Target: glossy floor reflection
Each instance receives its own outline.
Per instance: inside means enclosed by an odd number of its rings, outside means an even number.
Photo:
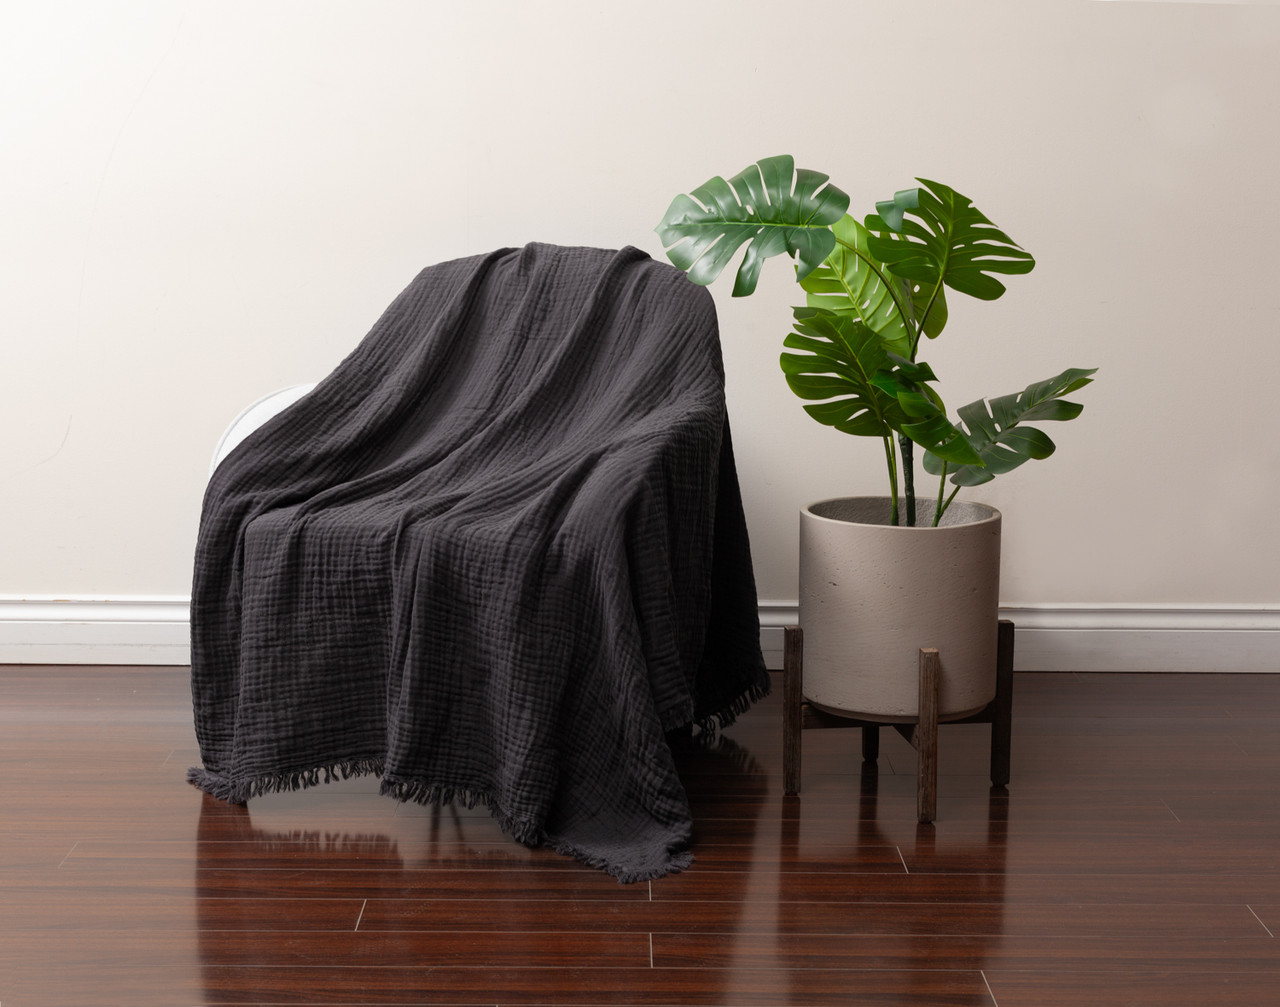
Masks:
[[[184,769],[196,759],[184,669],[0,668],[0,1003],[5,1007],[298,1004],[974,1005],[1016,1007],[1131,1004],[1272,1005],[1280,1001],[1280,676],[1018,675],[1012,777],[1007,793],[987,786],[985,728],[957,724],[941,730],[939,821],[916,825],[912,751],[889,731],[874,774],[859,767],[856,732],[811,732],[804,737],[805,784],[800,798],[782,798],[780,703],[772,698],[741,719],[716,746],[682,754],[682,771],[695,812],[697,861],[691,871],[630,887],[548,851],[526,849],[507,840],[483,810],[397,805],[366,778],[228,807],[185,784]]]

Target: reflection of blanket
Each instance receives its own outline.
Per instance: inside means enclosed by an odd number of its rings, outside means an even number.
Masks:
[[[355,351],[309,394],[255,432],[218,467],[207,490],[196,556],[192,609],[192,694],[204,767],[188,774],[199,788],[237,803],[267,791],[307,786],[339,774],[380,773],[383,792],[401,799],[483,801],[517,841],[549,844],[628,882],[687,866],[691,815],[664,733],[693,723],[726,722],[769,689],[759,648],[754,582],[727,426],[715,310],[707,292],[640,252],[532,245],[428,267],[395,301]]]

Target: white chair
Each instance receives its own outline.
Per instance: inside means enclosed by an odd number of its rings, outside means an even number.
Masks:
[[[257,428],[311,391],[316,386],[314,382],[280,389],[260,398],[240,412],[223,434],[216,448],[209,467],[210,476],[235,447]]]

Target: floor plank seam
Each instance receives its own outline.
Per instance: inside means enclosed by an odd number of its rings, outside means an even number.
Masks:
[[[1000,1007],[992,989],[985,970],[981,970],[979,974],[981,975],[989,997],[990,997],[993,1007]]]
[[[80,844],[81,840],[77,840],[73,843],[71,848],[58,864],[56,869],[61,869],[73,855]]]

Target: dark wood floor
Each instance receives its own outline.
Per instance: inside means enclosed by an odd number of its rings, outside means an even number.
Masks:
[[[1280,988],[1280,676],[1017,675],[1012,781],[1006,794],[989,792],[985,727],[961,725],[941,729],[939,821],[932,827],[914,824],[913,751],[887,731],[878,776],[859,773],[856,732],[806,733],[804,794],[782,798],[780,701],[771,698],[729,731],[719,748],[687,758],[686,779],[697,818],[697,863],[681,875],[631,887],[551,853],[512,845],[481,812],[395,805],[366,780],[256,800],[245,811],[205,798],[183,781],[196,758],[185,669],[0,667],[0,1007],[178,1007],[201,1004],[780,1005],[1216,1005],[1276,1007]]]

